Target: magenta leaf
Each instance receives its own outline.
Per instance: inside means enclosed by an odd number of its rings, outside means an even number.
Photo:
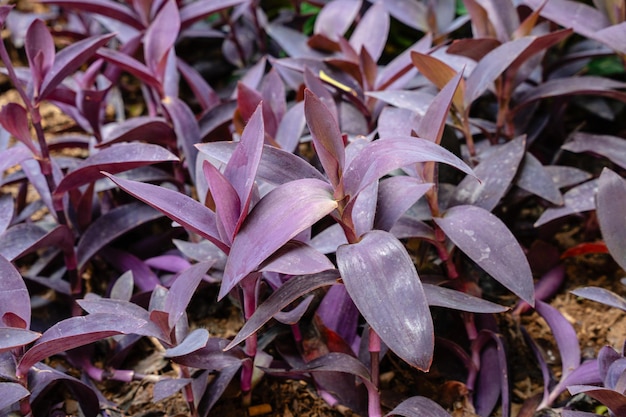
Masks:
[[[96,55],[137,77],[143,82],[157,89],[161,89],[161,84],[157,78],[152,74],[149,68],[139,61],[122,52],[107,48],[103,48],[97,51]]]
[[[569,141],[564,144],[561,148],[569,151],[578,153],[585,152],[601,155],[623,168],[626,168],[626,141],[620,137],[605,135],[599,135],[580,132],[575,132],[571,137]]]
[[[415,268],[403,244],[390,233],[376,230],[365,234],[358,243],[340,246],[337,250],[337,263],[347,290],[355,304],[366,320],[390,349],[409,364],[423,370],[430,368],[434,346],[434,337],[432,320],[428,306],[428,302]]]
[[[167,57],[178,36],[181,24],[178,7],[175,0],[168,0],[166,2],[150,24],[144,35],[144,53],[146,62],[152,73],[160,79],[163,79]]]
[[[623,207],[626,202],[626,181],[616,173],[608,168],[604,168],[599,178],[596,202],[597,206],[597,214],[603,239],[610,253],[617,263],[623,268],[626,266],[626,223],[622,214]]]
[[[595,198],[596,192],[598,188],[598,180],[591,180],[568,190],[563,196],[565,204],[561,207],[546,209],[533,226],[538,227],[545,224],[562,217],[596,209]]]
[[[432,400],[426,397],[414,396],[416,397],[411,397],[405,400],[393,409],[392,411],[385,415],[385,417],[393,416],[394,415],[408,417],[422,417],[426,416],[433,417],[450,417],[450,414],[446,411],[438,404]]]
[[[443,132],[449,112],[450,107],[463,75],[463,71],[460,71],[453,77],[432,101],[422,119],[416,132],[419,137],[426,139],[438,144],[440,143]]]
[[[2,320],[5,314],[10,313],[14,314],[20,318],[23,322],[22,328],[27,329],[30,327],[31,312],[30,303],[30,297],[22,277],[12,263],[2,256],[0,256],[0,288],[3,288],[0,292],[0,326],[3,326]]]
[[[363,150],[359,152],[346,168],[343,175],[344,189],[345,194],[354,196],[368,185],[395,169],[420,162],[426,162],[430,161],[446,163],[470,175],[474,175],[473,171],[460,159],[444,148],[425,139],[407,136],[377,140],[368,144]]]
[[[129,142],[145,140],[149,137],[151,142],[170,143],[175,140],[175,136],[171,126],[167,123],[165,119],[160,117],[139,116],[131,118],[119,123],[106,125],[104,131],[104,141],[98,146],[107,146],[117,142]]]
[[[328,176],[333,187],[337,188],[339,184],[345,161],[345,149],[341,133],[337,123],[329,110],[317,96],[307,89],[305,92],[305,100],[304,109],[308,126],[311,132],[316,149],[317,154],[325,171]]]
[[[248,274],[256,269],[260,264],[288,241],[304,230],[311,226],[336,208],[338,203],[332,198],[332,189],[328,183],[314,179],[301,179],[284,184],[271,191],[257,203],[245,220],[233,242],[225,269],[219,296],[220,300]]]
[[[112,336],[120,334],[141,334],[143,328],[148,324],[145,320],[129,315],[120,320],[120,316],[116,314],[104,313],[97,313],[84,316],[70,318],[57,323],[47,330],[33,347],[26,352],[19,363],[17,372],[18,376],[24,376],[32,366],[41,360],[50,356]]]
[[[193,265],[178,275],[171,286],[165,304],[165,311],[169,314],[168,323],[170,329],[173,329],[183,315],[193,295],[212,263],[203,262]]]
[[[66,77],[74,72],[101,47],[109,41],[114,35],[111,34],[107,35],[95,36],[73,43],[62,50],[56,55],[54,63],[45,76],[41,85],[41,91],[38,99],[43,99],[51,93]]]
[[[229,343],[225,350],[229,350],[249,337],[257,331],[283,309],[300,297],[310,293],[317,288],[336,284],[340,277],[338,271],[334,270],[330,270],[316,274],[296,276],[291,278],[275,291],[257,308],[253,314],[246,322],[234,339]]]
[[[25,49],[34,83],[35,90],[37,93],[46,73],[53,65],[55,58],[55,50],[54,41],[50,32],[45,23],[40,19],[35,19],[29,27],[26,35],[25,44]]]
[[[0,398],[0,410],[4,409],[26,397],[30,395],[30,391],[20,384],[12,382],[0,382],[0,390],[3,394]]]
[[[0,329],[0,353],[8,351],[25,346],[39,338],[42,334],[21,328],[7,327],[2,326]]]
[[[237,230],[239,219],[244,218],[247,213],[241,213],[241,201],[236,191],[228,180],[218,169],[208,162],[204,160],[203,167],[204,176],[207,181],[211,196],[215,204],[215,212],[218,220],[217,227],[220,234],[220,238],[226,243],[231,245]]]
[[[561,379],[563,380],[569,376],[573,371],[579,367],[581,359],[581,353],[576,332],[570,323],[563,316],[558,310],[548,304],[541,301],[537,300],[535,307],[536,311],[546,320],[553,334],[560,352],[562,367],[562,374]]]
[[[161,162],[174,161],[178,161],[177,157],[163,147],[157,145],[142,143],[119,143],[111,146],[102,150],[86,159],[76,168],[66,175],[60,183],[55,191],[55,195],[59,196],[72,189],[91,182],[102,177],[101,171],[106,171],[111,174],[114,174],[143,166]]]
[[[474,175],[482,180],[477,182],[474,177],[468,176],[457,186],[453,200],[455,204],[471,204],[489,211],[494,209],[510,187],[525,153],[525,137],[521,136],[499,147],[488,154],[474,169]]]
[[[500,313],[509,310],[508,308],[462,292],[439,286],[430,284],[422,284],[429,305],[448,308],[463,311],[478,313]]]
[[[154,185],[118,178],[111,175],[106,175],[121,188],[130,194],[161,212],[184,227],[211,241],[219,247],[225,252],[228,252],[228,248],[220,239],[216,224],[215,214],[208,208],[189,197],[178,192]]]
[[[156,219],[162,216],[161,213],[155,210],[151,207],[140,203],[131,203],[116,208],[99,217],[92,223],[88,227],[81,236],[76,248],[79,269],[82,270],[89,260],[101,249],[111,242],[125,233],[145,223]]]
[[[434,220],[452,242],[471,259],[486,272],[522,299],[533,305],[534,301],[534,290],[532,273],[524,252],[512,233],[499,218],[482,208],[474,206],[463,205],[450,208],[442,218],[435,218]]]

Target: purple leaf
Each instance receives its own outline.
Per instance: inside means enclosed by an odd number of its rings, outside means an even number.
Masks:
[[[317,153],[324,170],[328,176],[333,187],[337,188],[339,184],[345,161],[345,149],[341,133],[339,127],[331,113],[321,100],[309,90],[305,90],[305,100],[304,109],[308,126],[311,132]]]
[[[18,164],[20,164],[27,159],[32,158],[32,154],[30,150],[24,146],[19,144],[0,152],[0,173],[4,173],[7,169]]]
[[[442,218],[434,218],[435,222],[452,242],[479,266],[494,278],[522,299],[533,305],[534,299],[533,277],[526,257],[522,249],[512,233],[499,218],[484,209],[474,206],[464,205],[450,208]]]
[[[315,297],[314,295],[309,295],[301,302],[294,308],[289,311],[285,312],[281,311],[275,314],[274,317],[278,322],[289,325],[296,325],[301,320],[303,316],[307,311]]]
[[[428,21],[428,7],[426,3],[400,0],[384,0],[382,3],[391,15],[406,25],[425,33],[430,31],[432,29]]]
[[[330,2],[321,9],[315,20],[313,33],[317,35],[323,35],[333,41],[337,41],[339,37],[344,35],[353,22],[361,7],[361,0],[336,0]]]
[[[42,334],[21,328],[8,327],[0,326],[0,353],[23,347],[38,339]]]
[[[517,186],[542,198],[556,205],[563,205],[563,197],[549,173],[537,158],[530,153],[525,153],[522,166],[515,182]]]
[[[334,267],[328,258],[321,253],[310,246],[294,240],[288,242],[260,265],[260,271],[265,272],[276,272],[291,275],[300,275],[316,273],[333,268]]]
[[[5,314],[11,313],[19,317],[23,322],[22,329],[28,329],[30,326],[31,313],[30,302],[30,297],[22,277],[12,263],[2,256],[0,256],[0,288],[3,288],[0,292],[0,327],[3,326],[2,320]]]
[[[103,48],[97,51],[96,55],[137,77],[143,82],[159,90],[162,88],[161,84],[151,72],[149,68],[139,61],[122,52],[106,48]]]
[[[331,270],[312,275],[305,275],[293,277],[287,281],[275,291],[260,305],[257,308],[253,314],[246,322],[234,339],[226,346],[225,350],[231,349],[249,337],[257,331],[283,309],[300,297],[310,293],[318,288],[335,284],[340,277],[336,270]]]
[[[407,136],[390,138],[369,143],[364,149],[357,154],[344,171],[343,179],[345,195],[354,196],[371,183],[393,170],[399,168],[419,162],[426,162],[430,161],[446,163],[468,174],[473,175],[471,168],[453,154],[442,147],[424,139]]]
[[[571,291],[573,295],[591,300],[626,311],[626,300],[621,296],[609,290],[598,287],[582,287]]]
[[[289,240],[328,214],[337,207],[337,203],[332,196],[332,190],[329,184],[315,179],[301,179],[284,184],[271,191],[257,203],[245,220],[233,242],[228,260],[224,271],[224,275],[218,299],[222,298],[232,289],[248,274],[256,269],[260,264]]]
[[[211,194],[211,198],[215,205],[215,211],[217,219],[217,226],[221,240],[230,245],[235,235],[238,228],[239,218],[245,218],[246,212],[241,212],[241,201],[236,191],[226,177],[215,167],[207,161],[203,162],[203,172]]]
[[[464,100],[464,105],[467,109],[494,81],[498,77],[532,44],[535,38],[531,37],[525,37],[503,44],[490,52],[481,59],[466,80],[466,88]]]
[[[240,366],[244,359],[244,355],[242,351],[238,349],[231,351],[227,351],[229,340],[217,338],[209,338],[206,346],[189,354],[179,357],[175,357],[174,362],[179,364],[196,368],[214,371],[221,371],[232,366]]]
[[[500,313],[509,310],[509,308],[488,301],[459,291],[431,284],[422,284],[429,305],[448,308],[463,311],[478,313]]]
[[[187,355],[205,347],[209,339],[209,332],[203,328],[199,328],[194,330],[178,345],[172,348],[165,350],[164,355],[166,357],[174,357]]]
[[[11,194],[2,194],[0,197],[0,236],[5,232],[11,223],[13,219],[14,213],[14,200]]]
[[[610,160],[621,167],[626,169],[626,140],[620,137],[605,135],[599,135],[580,132],[575,132],[571,137],[569,141],[564,144],[561,148],[575,153],[588,152],[602,156]]]
[[[73,234],[67,225],[60,225],[46,233],[44,229],[32,223],[20,223],[8,229],[2,236],[3,238],[0,242],[0,254],[11,261],[43,248],[51,246],[56,246],[63,250],[66,255],[71,255],[73,251],[73,243],[74,239]]]
[[[316,315],[320,318],[325,326],[339,335],[348,345],[352,345],[357,337],[358,325],[359,327],[360,314],[343,285],[334,285],[329,288],[316,311]]]
[[[393,410],[384,416],[387,417],[395,415],[407,417],[422,417],[426,416],[431,417],[450,417],[450,414],[446,411],[437,403],[425,397],[415,396],[416,397],[411,397],[405,400],[393,409]]]
[[[324,58],[324,55],[316,50],[312,49],[307,42],[309,37],[297,30],[293,29],[281,24],[270,24],[265,28],[267,33],[285,52],[289,57],[296,58],[307,58],[320,59]]]
[[[209,111],[220,104],[221,100],[217,93],[213,90],[196,69],[186,63],[182,59],[178,59],[177,63],[177,67],[181,74],[185,79],[188,85],[193,92],[196,99],[202,108],[203,112]]]
[[[178,275],[171,286],[165,304],[165,311],[169,314],[168,323],[170,329],[173,329],[183,315],[193,295],[212,263],[203,262],[193,265]]]
[[[191,266],[188,260],[181,256],[177,255],[166,255],[168,254],[154,257],[145,260],[145,263],[152,268],[174,273],[178,273],[182,272]]]
[[[147,29],[144,36],[144,53],[147,66],[151,69],[152,73],[160,79],[164,77],[166,61],[169,52],[173,47],[178,36],[181,24],[178,7],[175,0],[167,0]]]
[[[567,387],[571,395],[574,395],[582,393],[593,398],[609,408],[610,411],[616,416],[626,415],[626,397],[620,392],[605,388],[593,386],[579,385],[572,385]]]
[[[457,187],[453,198],[454,204],[471,204],[489,211],[494,209],[510,187],[525,153],[525,137],[521,136],[499,147],[482,159],[478,166],[474,168],[474,175],[483,181],[479,183],[473,176],[467,176]]]
[[[20,104],[14,103],[8,103],[3,106],[0,112],[0,124],[18,140],[28,147],[31,152],[35,155],[39,153],[35,144],[31,136],[27,112]]]
[[[146,205],[138,203],[131,203],[116,208],[97,218],[84,232],[81,236],[76,249],[78,264],[78,269],[82,270],[90,259],[101,249],[113,241],[127,232],[145,223],[156,219],[162,216],[161,213]]]
[[[106,171],[110,174],[114,174],[143,166],[161,162],[178,161],[177,157],[163,147],[156,145],[144,143],[119,143],[111,146],[100,151],[84,160],[78,167],[67,174],[59,184],[54,195],[59,196],[68,191],[80,186],[94,181],[102,177],[101,171]]]
[[[338,352],[332,352],[315,359],[307,363],[304,368],[300,369],[301,371],[312,372],[338,372],[347,373],[359,377],[361,380],[367,387],[370,392],[374,391],[377,392],[377,389],[371,381],[371,378],[368,371],[363,364],[356,358],[347,354]]]
[[[362,48],[365,48],[374,61],[378,61],[382,54],[388,37],[390,25],[390,17],[382,2],[375,2],[366,12],[360,20],[357,26],[350,37],[350,44],[359,55]]]
[[[334,253],[339,245],[348,243],[344,232],[340,224],[335,223],[322,231],[315,236],[313,238],[309,243],[313,248],[320,252],[325,254]]]
[[[597,206],[597,216],[604,241],[610,253],[617,263],[623,268],[626,266],[626,222],[624,221],[623,210],[626,200],[626,181],[613,171],[607,168],[604,168],[599,178],[596,202]]]
[[[211,241],[226,253],[228,252],[228,247],[219,239],[219,235],[216,224],[215,214],[205,206],[185,195],[175,191],[162,187],[119,178],[106,175],[121,188],[130,194],[161,212],[184,227]]]
[[[153,291],[160,283],[159,279],[155,273],[151,270],[147,264],[137,257],[128,252],[127,252],[109,247],[105,247],[100,253],[107,262],[114,268],[123,273],[128,271],[132,271],[135,283],[140,291],[146,292]]]
[[[181,26],[184,28],[189,26],[198,21],[210,15],[234,6],[238,6],[247,0],[209,0],[207,1],[194,2],[187,4],[181,8],[180,13]]]
[[[549,208],[544,211],[538,220],[534,223],[534,227],[538,227],[556,219],[566,216],[592,210],[596,208],[595,201],[595,195],[598,188],[598,180],[592,180],[572,188],[563,195],[564,203],[563,207],[553,208]]]
[[[110,298],[113,299],[123,301],[130,301],[133,294],[134,285],[134,281],[132,271],[125,271],[120,277],[118,277],[111,288],[110,294]]]
[[[26,352],[19,363],[17,371],[18,376],[24,376],[32,366],[44,358],[115,335],[120,334],[140,334],[142,330],[148,323],[144,320],[130,315],[121,320],[119,314],[97,313],[84,316],[70,318],[57,323],[47,330],[33,347]]]
[[[306,124],[306,121],[304,111],[304,102],[298,102],[293,105],[285,114],[280,122],[274,139],[281,147],[283,149],[289,152],[294,152],[298,145],[299,139]]]
[[[143,25],[132,11],[127,7],[125,5],[107,0],[42,0],[41,2],[45,4],[52,4],[63,7],[74,8],[84,11],[100,14],[114,19],[137,29],[143,29]]]
[[[29,27],[26,35],[25,44],[25,50],[28,60],[36,92],[38,92],[46,72],[52,67],[55,59],[55,50],[54,41],[50,32],[45,23],[40,19],[35,19]]]
[[[263,148],[265,128],[262,112],[262,105],[259,105],[254,112],[248,121],[246,126],[243,131],[241,138],[232,154],[224,171],[224,175],[237,193],[240,202],[239,213],[241,213],[238,226],[245,217],[248,212],[251,201],[253,187]]]
[[[154,384],[152,401],[157,402],[163,400],[175,394],[187,385],[193,380],[189,378],[169,378],[167,379],[162,379],[158,381]]]
[[[174,130],[178,139],[178,143],[185,156],[185,162],[188,168],[191,178],[195,183],[195,165],[198,152],[194,144],[201,142],[200,131],[197,121],[193,113],[186,103],[177,97],[166,97],[162,102],[173,124]]]
[[[473,343],[472,349],[480,352],[481,371],[478,376],[478,386],[474,388],[476,390],[475,397],[476,412],[480,415],[490,415],[493,411],[499,396],[501,396],[502,412],[502,417],[509,417],[510,413],[509,384],[509,380],[507,368],[507,360],[504,345],[501,336],[493,332],[483,329]]]
[[[55,60],[53,65],[46,74],[41,85],[41,91],[39,96],[39,100],[43,99],[51,93],[66,77],[74,72],[101,47],[113,37],[113,33],[107,35],[95,36],[79,41],[68,46],[56,54]]]
[[[373,231],[365,234],[358,243],[340,246],[337,250],[337,263],[347,290],[355,304],[368,323],[376,332],[389,348],[409,364],[423,370],[430,368],[434,344],[433,325],[426,297],[413,263],[401,242],[388,232]]]
[[[147,116],[138,116],[126,120],[120,123],[109,124],[105,126],[104,133],[104,141],[99,146],[107,146],[117,142],[131,142],[150,139],[150,143],[171,143],[175,140],[175,136],[171,126],[166,122],[164,118]]]
[[[412,65],[411,58],[411,52],[418,52],[425,53],[431,48],[432,40],[432,33],[426,33],[422,38],[391,61],[385,66],[379,70],[375,86],[375,90],[398,89],[402,88],[417,74],[417,69]],[[401,0],[399,1],[403,4],[410,4]]]
[[[431,141],[435,143],[440,144],[443,132],[452,102],[456,92],[459,88],[460,83],[464,71],[460,71],[452,78],[432,101],[422,119],[416,132],[417,136]]]
[[[434,185],[429,183],[424,183],[416,178],[401,176],[394,176],[381,181],[378,187],[378,204],[376,207],[376,218],[374,222],[376,229],[389,231],[402,215]]]
[[[548,304],[541,301],[537,300],[535,307],[536,311],[546,320],[553,334],[560,352],[562,367],[562,380],[566,379],[573,371],[579,367],[581,358],[580,353],[580,349],[576,332],[572,326],[563,316],[558,310]]]
[[[4,409],[19,401],[24,398],[30,395],[30,391],[24,387],[20,384],[12,382],[0,382],[0,390],[3,394],[0,398],[0,410]]]

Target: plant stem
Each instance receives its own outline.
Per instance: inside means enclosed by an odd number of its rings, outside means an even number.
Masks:
[[[246,339],[245,344],[244,351],[250,360],[245,360],[242,365],[240,386],[243,394],[242,399],[244,405],[249,405],[251,401],[252,380],[254,367],[254,361],[257,351],[257,338],[256,333]],[[252,273],[243,279],[241,282],[243,297],[243,303],[244,317],[246,321],[255,313],[257,301],[256,298],[256,290],[259,273]]]

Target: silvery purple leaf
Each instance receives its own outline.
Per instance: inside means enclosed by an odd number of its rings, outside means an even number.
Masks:
[[[605,157],[621,167],[626,169],[626,140],[620,137],[605,135],[600,135],[581,132],[575,132],[570,138],[561,148],[575,153],[588,152],[600,155]]]
[[[163,400],[175,394],[182,389],[193,380],[190,378],[168,378],[157,381],[154,385],[152,401],[157,402]]]
[[[380,181],[378,188],[378,203],[376,209],[375,225],[376,229],[389,231],[405,212],[434,185],[431,183],[424,183],[417,178],[405,176],[395,176]]]
[[[167,57],[178,36],[181,24],[178,7],[174,0],[167,0],[144,33],[144,54],[146,63],[151,70],[159,79],[163,79]]]
[[[329,270],[317,274],[297,276],[291,278],[269,296],[262,304],[258,306],[253,315],[249,318],[236,336],[225,348],[227,350],[231,349],[235,346],[243,341],[259,330],[262,326],[270,320],[278,313],[300,297],[309,293],[318,288],[331,285],[336,284],[340,277],[338,271],[334,270]]]
[[[12,350],[26,346],[39,338],[42,334],[22,328],[6,327],[2,326],[0,329],[0,353]]]
[[[206,391],[205,395],[201,399],[198,408],[201,417],[208,417],[212,408],[221,397],[230,384],[233,378],[239,370],[240,366],[239,364],[235,364],[222,369],[217,376],[211,383]]]
[[[216,224],[215,214],[205,206],[187,196],[172,190],[154,185],[137,182],[106,175],[121,188],[135,197],[158,210],[178,223],[212,242],[225,252],[228,252],[228,247],[219,239],[219,235]]]
[[[367,92],[367,96],[372,97],[402,109],[410,110],[423,117],[433,99],[433,95],[427,92],[408,90],[384,90],[382,91],[373,91]]]
[[[215,212],[217,219],[217,226],[221,240],[227,244],[231,245],[239,225],[240,218],[245,218],[246,213],[241,211],[242,204],[236,190],[224,175],[214,166],[205,160],[202,165],[204,176],[208,184],[211,198],[215,205]]]
[[[431,417],[450,417],[450,414],[442,408],[439,404],[428,398],[419,396],[411,397],[405,400],[393,409],[393,410],[384,416],[387,417],[395,415],[407,417],[422,417],[426,416]]]
[[[110,294],[110,298],[122,301],[130,301],[133,294],[134,285],[134,281],[132,271],[127,271],[117,278],[113,284],[111,288]]]
[[[503,417],[509,417],[510,411],[509,376],[508,377],[507,359],[503,342],[502,337],[494,332],[486,330],[482,330],[474,341],[472,349],[480,352],[481,371],[478,375],[478,379],[475,387],[468,387],[475,390],[475,399],[476,413],[479,415],[489,415],[493,412],[500,396],[502,405],[501,409]]]
[[[596,201],[597,207],[597,216],[604,241],[610,253],[616,262],[623,268],[626,266],[626,223],[623,213],[623,208],[626,203],[626,181],[619,175],[608,168],[604,168],[600,176],[598,183],[598,189]]]
[[[267,25],[265,29],[267,33],[285,52],[289,57],[296,58],[305,58],[322,59],[326,56],[320,52],[310,47],[307,42],[309,37],[297,30],[290,28],[285,25],[271,23]]]
[[[192,297],[203,278],[210,267],[211,263],[204,262],[195,264],[179,274],[178,275],[171,286],[165,303],[164,310],[169,314],[168,323],[170,329],[173,329],[185,312]]]
[[[149,137],[151,143],[170,143],[175,140],[175,136],[171,126],[161,117],[141,116],[137,116],[118,123],[112,123],[105,126],[103,130],[104,141],[97,146],[101,147],[110,145],[117,142],[130,142],[144,140]]]
[[[39,96],[39,100],[45,99],[66,77],[74,72],[101,47],[107,43],[114,35],[108,34],[104,35],[91,37],[71,44],[57,53],[53,64],[46,74],[42,82]]]
[[[442,218],[434,218],[435,222],[452,242],[471,259],[486,272],[522,299],[533,305],[534,301],[534,293],[532,273],[524,252],[511,232],[500,219],[486,210],[475,206],[464,205],[450,208]]]
[[[530,153],[525,153],[521,169],[516,179],[515,184],[519,187],[548,201],[556,205],[563,205],[563,197],[549,173],[537,158]]]
[[[424,370],[430,367],[434,345],[433,325],[426,297],[413,263],[401,242],[388,232],[374,230],[365,234],[358,243],[340,246],[337,250],[337,263],[347,290],[355,304],[368,323],[391,350],[411,365]],[[398,317],[408,318],[398,321]]]
[[[344,232],[340,224],[335,223],[314,236],[309,243],[313,248],[320,252],[325,254],[334,253],[339,245],[348,243]]]
[[[306,124],[306,120],[304,112],[304,102],[297,102],[290,108],[289,108],[280,122],[274,139],[281,147],[283,149],[289,152],[293,152],[297,147],[304,128]]]
[[[174,361],[179,364],[196,368],[214,371],[221,371],[232,366],[240,366],[242,362],[246,357],[241,349],[230,350],[225,347],[229,344],[229,340],[213,337],[215,338],[209,338],[206,346],[189,354],[179,357],[175,357]]]
[[[335,0],[326,4],[320,11],[315,21],[313,33],[317,35],[322,35],[336,42],[339,36],[343,36],[352,24],[360,9],[362,4],[361,0]]]
[[[594,301],[626,311],[626,299],[619,295],[607,289],[598,287],[582,287],[571,291],[574,295]]]
[[[420,162],[442,162],[450,165],[468,174],[473,175],[471,168],[448,150],[425,139],[407,136],[403,137],[386,138],[382,140],[377,140],[370,143],[361,151],[355,157],[346,168],[343,175],[344,191],[345,195],[355,196],[368,185],[395,169]]]
[[[311,303],[315,297],[314,295],[309,295],[302,300],[297,306],[292,309],[288,311],[281,311],[275,314],[274,317],[277,321],[283,324],[292,325],[296,325],[301,320],[303,316],[307,311]]]
[[[413,237],[422,238],[428,240],[436,240],[434,229],[429,225],[422,221],[410,216],[403,216],[394,224],[390,231],[395,236],[400,239],[413,238]]]
[[[453,200],[453,204],[471,204],[489,211],[493,210],[504,196],[509,188],[517,172],[521,161],[525,154],[525,137],[521,136],[499,147],[487,155],[474,169],[474,175],[482,180],[479,183],[474,177],[468,176],[458,184]]]
[[[14,204],[14,200],[11,194],[0,194],[0,236],[5,232],[11,223],[13,219],[15,209]]]
[[[463,78],[463,71],[460,71],[453,77],[432,101],[422,119],[416,132],[417,136],[431,141],[435,143],[440,144],[443,131],[445,127],[452,101],[459,87],[461,79]]]
[[[20,327],[24,329],[30,328],[31,313],[30,298],[27,288],[22,277],[12,263],[8,261],[5,257],[0,256],[0,287],[3,289],[0,292],[0,327],[9,325],[5,323],[3,325],[3,318],[6,313],[11,313],[20,318],[23,323]]]
[[[402,0],[384,0],[382,3],[386,8],[391,16],[397,19],[401,22],[413,28],[425,33],[430,33],[431,29],[428,20],[428,7],[426,3],[418,2],[409,2]]]
[[[165,350],[164,355],[166,357],[174,357],[187,355],[205,347],[209,339],[209,332],[203,328],[198,328],[189,333],[183,341],[175,347]]]
[[[34,346],[29,349],[22,357],[17,370],[18,376],[24,376],[32,366],[44,358],[115,335],[124,334],[141,333],[143,328],[148,324],[145,320],[126,315],[122,321],[119,315],[107,313],[97,313],[84,316],[74,317],[58,322],[46,331]]]
[[[314,179],[301,179],[284,184],[272,190],[259,201],[246,218],[232,244],[224,272],[224,275],[218,299],[222,298],[232,289],[248,274],[253,271],[266,259],[288,241],[334,210],[337,206],[337,202],[332,198],[332,189],[328,183]]]
[[[370,184],[351,200],[349,205],[350,215],[352,219],[356,235],[360,236],[373,229],[376,211],[378,188],[378,182],[376,181]]]
[[[551,176],[553,181],[558,188],[562,188],[572,186],[583,182],[589,180],[593,175],[581,169],[575,167],[554,165],[547,165],[543,167],[550,176]]]
[[[367,387],[370,392],[378,390],[372,382],[368,371],[363,364],[356,358],[347,354],[338,352],[332,352],[308,362],[301,370],[309,372],[339,372],[351,374],[359,378]]]
[[[389,33],[390,21],[390,17],[382,2],[374,2],[368,9],[359,21],[356,27],[350,37],[350,44],[359,55],[364,47],[375,63],[382,55]]]
[[[181,26],[184,28],[189,26],[198,21],[210,15],[234,6],[237,6],[245,2],[245,0],[211,0],[207,1],[201,1],[189,3],[180,9],[180,14]]]
[[[144,143],[120,143],[101,150],[84,160],[78,167],[67,174],[59,184],[54,194],[58,196],[72,189],[96,180],[102,177],[101,171],[106,171],[111,174],[114,174],[143,166],[161,162],[174,161],[178,161],[177,157],[163,147],[156,145]]]
[[[478,313],[501,313],[509,310],[508,307],[502,306],[474,296],[458,291],[436,285],[423,283],[422,285],[429,305],[448,308],[463,311]]]
[[[378,118],[378,122],[377,126],[380,137],[406,136],[410,136],[412,132],[419,123],[420,119],[419,115],[415,112],[407,109],[385,106],[382,110]]]
[[[2,240],[0,240],[0,254],[11,261],[43,248],[51,246],[56,246],[63,250],[66,255],[70,255],[73,251],[73,234],[69,228],[64,225],[60,225],[48,232],[35,224],[31,223],[19,223],[8,229],[2,236]]]
[[[83,233],[78,242],[76,250],[78,263],[78,269],[82,270],[90,259],[101,249],[120,236],[144,223],[154,220],[162,216],[162,214],[151,207],[140,203],[131,203],[116,208],[99,217],[93,222],[89,226]]]
[[[7,169],[13,166],[21,163],[28,158],[32,158],[32,154],[30,150],[24,146],[20,144],[11,147],[0,152],[0,173],[4,173]]]
[[[572,326],[563,316],[558,310],[548,304],[541,301],[537,300],[535,307],[536,311],[546,320],[553,334],[560,352],[562,368],[562,380],[568,377],[573,371],[579,367],[581,359],[581,353],[576,332]]]
[[[549,208],[544,211],[538,220],[534,223],[534,227],[538,227],[556,219],[566,216],[596,209],[595,199],[595,195],[598,188],[598,180],[594,179],[572,188],[563,195],[564,199],[564,206],[556,208]]]
[[[0,410],[4,409],[8,407],[26,397],[30,395],[30,391],[20,384],[12,382],[0,382],[0,390],[3,394],[0,398]]]
[[[263,272],[276,272],[291,275],[298,275],[311,274],[334,268],[332,262],[320,252],[308,245],[304,243],[293,240],[288,242],[260,265],[259,270]]]

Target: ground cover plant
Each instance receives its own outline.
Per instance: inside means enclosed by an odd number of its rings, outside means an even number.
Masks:
[[[531,416],[538,412],[575,416],[625,414],[624,346],[596,346],[591,359],[583,353],[572,321],[549,302],[568,280],[566,263],[599,252],[619,268],[625,268],[624,91],[624,2],[610,0],[587,3],[567,0],[309,1],[48,0],[0,6],[0,24],[7,35],[0,46],[5,101],[0,111],[0,401],[0,415],[130,415],[129,404],[115,403],[110,383],[140,381],[150,385],[152,403],[181,399],[177,414],[205,417],[224,401],[238,402],[240,413],[258,414],[253,397],[264,380],[301,380],[335,411],[367,416]],[[198,319],[233,307],[243,320],[231,336],[212,334]],[[520,399],[513,388],[522,344],[538,392]],[[531,313],[547,324],[560,359],[552,364],[525,319]],[[571,294],[625,310],[623,297],[608,289],[586,284]],[[419,379],[420,385],[395,394],[383,382],[390,366]],[[553,235],[575,223],[583,232],[576,246],[557,248]],[[49,108],[61,110],[65,125],[55,129],[44,116]],[[137,358],[147,355],[157,366],[137,366]]]

